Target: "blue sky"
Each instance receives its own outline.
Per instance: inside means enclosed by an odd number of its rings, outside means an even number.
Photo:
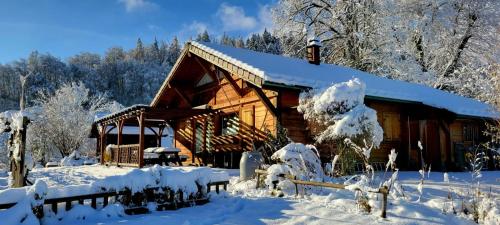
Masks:
[[[49,53],[62,59],[80,52],[87,52],[104,53],[107,48],[114,46],[121,46],[127,49],[134,47],[138,36],[146,43],[151,43],[156,36],[159,40],[171,40],[175,35],[183,41],[196,36],[197,33],[207,29],[211,35],[219,36],[224,32],[230,35],[246,37],[251,33],[260,32],[265,28],[273,27],[270,16],[270,8],[276,0],[158,0],[0,0],[0,63],[7,63],[29,55],[30,51],[37,50],[42,53]]]

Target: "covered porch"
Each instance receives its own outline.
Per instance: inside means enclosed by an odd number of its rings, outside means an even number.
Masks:
[[[213,110],[206,106],[187,109],[164,109],[156,108],[145,105],[136,105],[98,119],[94,123],[94,135],[97,139],[96,151],[99,156],[101,164],[134,167],[143,167],[147,164],[156,164],[148,155],[156,151],[147,152],[156,147],[163,147],[173,153],[186,157],[186,163],[192,165],[210,165],[214,167],[238,168],[241,153],[252,149],[255,140],[262,140],[266,138],[266,133],[258,129],[245,118],[241,119],[239,113],[229,113],[218,110]],[[171,133],[172,142],[170,146],[162,145],[162,138],[169,129]],[[125,128],[135,128],[136,135],[124,132]]]
[[[145,150],[155,147],[162,147],[162,138],[167,130],[171,128],[170,124],[182,119],[197,115],[202,115],[211,111],[206,109],[164,109],[152,108],[146,105],[135,105],[112,114],[103,117],[96,120],[93,125],[93,136],[97,138],[97,142],[96,151],[99,156],[101,164],[121,166],[142,167],[146,164],[145,155],[149,154]],[[124,128],[135,128],[136,134],[130,135],[131,134],[124,135]],[[174,146],[168,146],[174,153]],[[110,135],[113,130],[116,135]],[[153,150],[151,153],[158,152]]]

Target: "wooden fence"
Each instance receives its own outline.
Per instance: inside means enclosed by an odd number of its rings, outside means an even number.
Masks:
[[[321,182],[309,181],[297,180],[297,178],[288,174],[280,174],[279,177],[285,178],[289,180],[290,182],[294,183],[296,195],[298,195],[299,192],[298,185],[304,185],[324,187],[330,188],[341,189],[346,189],[346,185],[342,184],[340,184]],[[379,188],[376,192],[375,190],[374,193],[378,193],[382,195],[382,209],[381,216],[382,218],[386,218],[388,188],[384,186],[384,187]],[[267,171],[265,170],[256,169],[255,171],[257,175],[256,189],[259,188],[261,181],[261,176],[267,176]],[[273,189],[276,189],[277,181],[272,183],[274,184]]]
[[[190,196],[188,200],[184,200],[183,193],[158,187],[145,189],[143,192],[132,194],[130,190],[101,192],[97,193],[57,198],[44,199],[44,205],[50,206],[53,212],[57,214],[59,204],[63,204],[66,211],[70,210],[74,203],[82,205],[89,205],[96,210],[99,201],[103,208],[109,204],[109,200],[114,198],[115,202],[121,202],[125,207],[125,214],[135,214],[146,213],[149,211],[145,203],[150,202],[157,202],[157,210],[174,210],[180,208],[204,204],[208,202],[208,197],[201,194],[201,186],[199,186],[199,190],[197,196]],[[207,193],[211,191],[212,187],[215,187],[216,193],[220,193],[220,186],[223,186],[223,190],[227,190],[227,185],[230,181],[221,181],[219,182],[212,182],[207,184]],[[0,204],[0,209],[8,209],[15,205],[16,201],[12,203],[8,203]],[[43,217],[43,212],[42,208],[34,208],[33,210],[39,218]],[[161,191],[162,195],[157,194]]]

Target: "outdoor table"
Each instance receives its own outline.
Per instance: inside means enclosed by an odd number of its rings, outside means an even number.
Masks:
[[[165,163],[166,166],[170,162],[177,163],[181,167],[182,163],[179,155],[180,149],[171,147],[149,147],[151,148],[146,148],[144,151],[144,159],[152,159],[147,161],[156,161],[153,159],[158,159],[159,163]]]

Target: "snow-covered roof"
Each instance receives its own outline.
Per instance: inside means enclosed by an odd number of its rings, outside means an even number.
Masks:
[[[94,118],[94,122],[97,122],[106,120],[114,117],[121,114],[127,113],[131,111],[150,108],[149,107],[149,105],[140,104],[136,104],[122,109],[116,112],[112,113],[104,112],[97,112]]]
[[[358,78],[366,83],[366,96],[414,102],[423,104],[437,108],[445,109],[459,115],[478,117],[483,117],[496,118],[500,117],[498,112],[489,105],[473,99],[464,97],[419,84],[412,83],[385,78],[350,68],[331,64],[314,65],[305,60],[270,54],[257,52],[245,49],[231,47],[210,43],[192,41],[191,44],[199,48],[236,65],[262,78],[265,83],[277,83],[287,85],[305,86],[315,88],[321,88],[329,86],[333,83],[345,82],[353,78]]]

